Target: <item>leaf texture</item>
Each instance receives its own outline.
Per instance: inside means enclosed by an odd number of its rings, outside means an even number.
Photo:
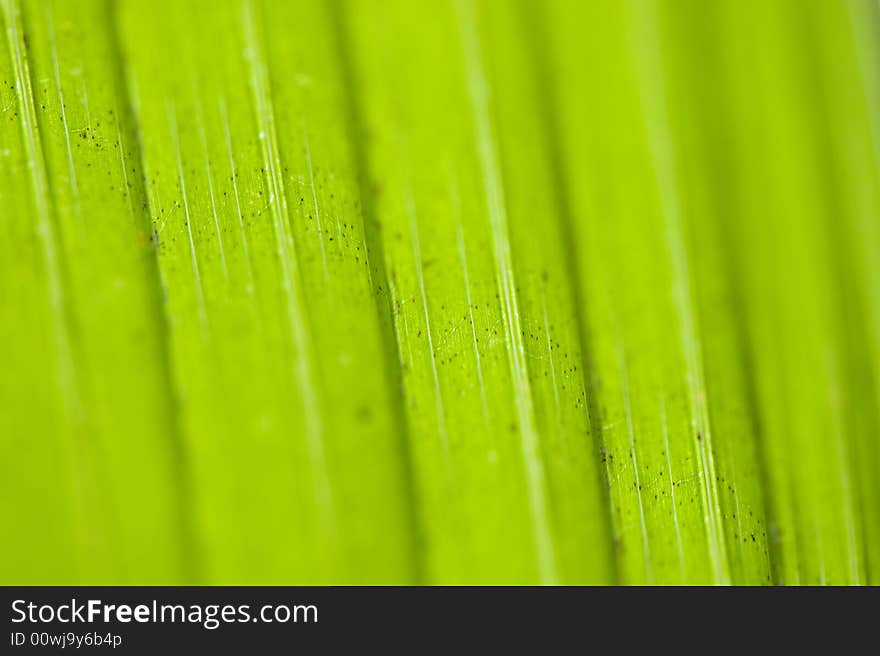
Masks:
[[[880,44],[880,12],[872,0],[834,2],[651,0],[443,0],[432,3],[355,0],[156,0],[0,0],[0,425],[0,515],[14,537],[0,545],[0,583],[181,584],[876,584],[880,575]]]

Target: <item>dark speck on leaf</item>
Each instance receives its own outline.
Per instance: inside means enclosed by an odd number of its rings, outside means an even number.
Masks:
[[[362,423],[366,423],[370,420],[371,414],[369,406],[365,404],[357,406],[356,413],[356,417],[358,421]]]

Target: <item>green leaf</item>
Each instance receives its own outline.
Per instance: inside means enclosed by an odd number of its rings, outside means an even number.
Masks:
[[[0,546],[0,583],[119,584],[476,584],[877,584],[880,573],[880,13],[873,0],[803,3],[792,0],[512,0],[500,1],[238,0],[0,0],[0,386],[0,517],[12,537]]]

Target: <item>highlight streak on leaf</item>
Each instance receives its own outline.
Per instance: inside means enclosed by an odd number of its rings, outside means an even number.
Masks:
[[[270,194],[268,201],[273,211],[273,224],[277,251],[282,267],[282,279],[293,346],[296,352],[295,371],[304,413],[306,441],[323,539],[332,544],[335,539],[336,522],[332,490],[328,471],[324,444],[325,438],[317,391],[317,381],[313,372],[312,347],[305,316],[302,285],[294,238],[286,232],[290,221],[286,193],[281,177],[281,160],[275,125],[275,112],[267,85],[265,58],[255,24],[254,9],[250,0],[243,2],[243,23],[246,58],[249,64],[251,85],[255,100],[259,138],[262,144],[262,164]],[[323,237],[318,223],[319,240],[323,248]]]
[[[412,243],[412,250],[418,283],[420,307],[424,315],[428,351],[436,410],[436,417],[443,455],[444,464],[450,484],[454,485],[454,473],[449,454],[449,440],[446,425],[444,403],[437,370],[436,353],[433,339],[424,280],[424,266],[422,258],[418,229],[418,221],[413,198],[411,184],[405,189],[406,199],[406,207]]]
[[[505,335],[514,388],[514,402],[518,412],[522,454],[525,469],[533,534],[536,547],[540,581],[545,584],[558,582],[556,559],[549,526],[544,468],[540,452],[528,374],[525,363],[525,351],[522,320],[519,311],[514,276],[508,223],[498,159],[498,150],[489,117],[487,82],[484,78],[482,58],[471,0],[456,0],[456,11],[464,49],[466,76],[485,196],[492,236],[496,279],[502,301],[502,314],[505,324]]]

